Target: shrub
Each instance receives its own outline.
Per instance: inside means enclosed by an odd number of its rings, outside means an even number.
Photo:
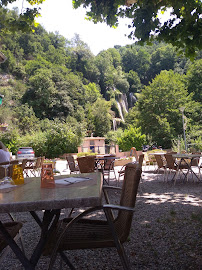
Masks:
[[[121,150],[124,151],[128,151],[133,147],[134,147],[138,150],[140,150],[142,149],[142,145],[145,144],[146,140],[146,135],[141,133],[141,130],[142,129],[131,126],[129,128],[124,131],[122,136],[119,138],[118,139],[118,144]]]
[[[77,157],[89,156],[93,155],[97,155],[99,153],[89,152],[81,152],[77,154]]]

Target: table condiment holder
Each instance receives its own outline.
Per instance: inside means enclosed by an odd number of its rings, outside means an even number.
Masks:
[[[13,181],[15,185],[17,185],[24,184],[24,180],[23,171],[22,167],[18,164],[14,164],[16,165],[13,165],[12,178]]]
[[[49,163],[51,164],[44,164],[42,165],[41,174],[41,188],[54,188],[55,186],[55,184],[53,172],[53,164]]]

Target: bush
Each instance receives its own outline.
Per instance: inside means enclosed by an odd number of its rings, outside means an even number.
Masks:
[[[123,132],[123,135],[119,138],[118,139],[118,144],[121,150],[124,151],[128,151],[133,147],[134,147],[138,150],[142,150],[142,145],[145,144],[146,140],[146,135],[141,133],[141,129],[139,128],[133,127],[131,126]]]
[[[93,156],[98,154],[99,153],[89,152],[81,152],[77,154],[77,157],[81,157],[88,156],[94,155]]]
[[[10,129],[4,132],[0,132],[0,142],[1,140],[4,144],[9,150],[11,152],[14,154],[15,154],[20,146],[20,135],[18,130],[16,129],[11,129],[10,131]]]
[[[19,147],[33,147],[36,156],[45,156],[48,158],[55,158],[66,153],[73,153],[77,152],[77,146],[81,144],[81,139],[82,133],[78,134],[77,132],[72,130],[68,124],[64,123],[55,123],[53,122],[46,130],[24,135],[25,136],[20,136],[20,133],[16,130],[7,131],[3,133],[0,133],[0,139],[11,152],[16,153]]]

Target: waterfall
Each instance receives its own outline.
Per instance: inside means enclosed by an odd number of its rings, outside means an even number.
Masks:
[[[122,120],[119,118],[113,118],[113,130],[116,131],[118,127],[118,125],[119,127]]]
[[[126,106],[125,100],[121,100],[121,106],[126,113],[128,113],[128,110]]]
[[[121,117],[121,120],[124,121],[123,112],[122,114],[122,109],[121,105],[119,101],[116,101],[117,103],[118,108],[120,117]]]
[[[129,106],[130,108],[133,107],[137,100],[137,99],[134,95],[134,93],[130,92],[129,95]]]
[[[122,102],[122,104],[121,102],[123,109],[126,110],[124,111],[128,113],[128,104],[127,95],[126,94],[122,94],[121,98]]]
[[[117,128],[117,123],[115,118],[113,118],[113,130],[115,131]]]

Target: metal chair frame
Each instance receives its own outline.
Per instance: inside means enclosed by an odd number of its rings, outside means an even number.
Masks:
[[[71,269],[76,269],[65,255],[63,251],[67,249],[79,249],[115,247],[116,248],[122,263],[124,269],[130,270],[130,268],[126,254],[124,250],[123,244],[127,239],[130,231],[138,187],[141,175],[141,168],[138,164],[130,163],[126,165],[126,170],[121,195],[120,205],[116,205],[106,204],[88,209],[74,218],[70,219],[64,219],[58,226],[57,231],[53,235],[54,239],[48,243],[45,249],[45,255],[51,254],[51,258],[49,266],[49,270],[53,267],[58,251],[62,257],[70,268]],[[107,235],[105,240],[100,236],[89,238],[89,241],[85,240],[88,235],[88,233],[81,229],[78,231],[76,226],[81,226],[84,222],[84,227],[87,231],[87,225],[90,225],[89,229],[91,230],[91,226],[95,226],[94,229],[98,228],[98,235],[100,235],[100,227],[99,223],[104,226],[102,232]],[[101,220],[91,220],[82,218],[94,212],[99,210],[103,210],[107,221]],[[66,243],[71,248],[66,248],[63,243],[68,235],[68,231],[70,232],[73,227],[78,238],[81,242],[77,243],[77,239],[75,243],[70,243],[68,238]],[[118,213],[115,219],[111,210],[117,210]],[[79,238],[81,233],[84,235],[84,239]],[[72,237],[71,232],[68,237]],[[117,186],[113,188],[120,189]],[[95,227],[97,223],[99,227]]]

